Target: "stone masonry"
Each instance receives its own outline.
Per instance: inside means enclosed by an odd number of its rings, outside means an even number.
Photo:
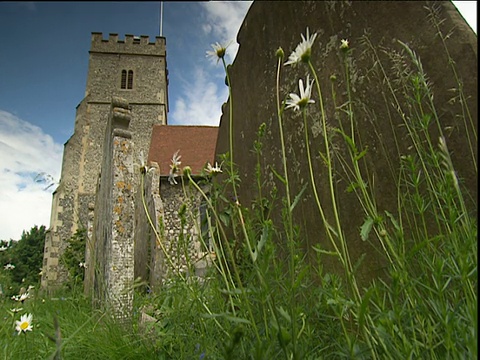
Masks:
[[[127,316],[131,313],[133,303],[134,255],[134,244],[133,240],[135,229],[134,218],[135,214],[134,203],[134,178],[133,160],[134,146],[129,128],[131,120],[131,113],[127,102],[123,99],[113,98],[111,106],[111,112],[107,129],[99,182],[96,196],[93,235],[87,247],[94,250],[86,261],[89,278],[93,276],[94,293],[96,303],[112,308],[119,319]]]
[[[61,257],[67,241],[79,227],[87,227],[84,288],[85,294],[92,297],[94,306],[112,310],[118,319],[126,319],[131,314],[134,288],[157,290],[172,276],[202,276],[209,262],[211,249],[199,241],[202,221],[206,215],[201,195],[179,174],[179,184],[173,185],[167,181],[171,156],[177,150],[181,151],[185,165],[191,165],[193,176],[201,185],[204,192],[208,192],[209,184],[200,173],[207,162],[213,162],[218,128],[203,126],[166,126],[167,88],[165,54],[165,39],[158,36],[155,43],[148,43],[148,37],[134,37],[128,34],[123,42],[114,33],[105,41],[100,33],[93,33],[85,99],[78,105],[74,133],[65,145],[61,181],[53,196],[51,226],[46,239],[42,283],[44,289],[55,290],[68,280],[66,271],[62,266]]]
[[[117,34],[110,34],[108,39],[103,39],[102,33],[92,33],[85,97],[77,107],[74,132],[70,139],[65,143],[60,183],[53,196],[50,227],[46,237],[41,283],[43,288],[55,289],[65,282],[67,274],[60,261],[66,245],[65,241],[71,237],[79,227],[88,227],[90,214],[94,203],[98,176],[102,159],[103,146],[112,97],[117,95],[127,100],[131,109],[132,120],[129,127],[135,146],[133,158],[137,159],[140,152],[148,153],[153,124],[167,124],[168,98],[167,92],[166,41],[164,37],[156,37],[154,42],[149,42],[149,36],[140,36],[126,35],[124,40],[120,40]],[[131,88],[124,88],[123,70],[131,75]]]

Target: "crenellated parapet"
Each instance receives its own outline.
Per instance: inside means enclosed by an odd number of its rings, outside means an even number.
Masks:
[[[166,38],[161,36],[156,36],[154,42],[151,43],[148,35],[135,36],[130,34],[126,34],[123,40],[119,39],[118,33],[110,33],[107,40],[103,38],[103,33],[99,32],[92,32],[90,53],[95,52],[120,54],[137,54],[159,56],[166,56]]]

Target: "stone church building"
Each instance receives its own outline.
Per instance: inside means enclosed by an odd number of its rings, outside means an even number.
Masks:
[[[65,144],[60,183],[53,195],[50,227],[46,238],[41,282],[42,288],[50,290],[60,287],[69,276],[61,261],[68,239],[80,228],[86,228],[88,236],[86,254],[85,291],[96,295],[101,300],[106,292],[117,296],[139,276],[152,287],[159,286],[168,271],[157,239],[160,235],[168,251],[176,251],[176,241],[180,231],[188,233],[188,248],[192,257],[200,259],[206,249],[195,241],[199,226],[201,198],[194,194],[188,200],[181,183],[172,186],[168,181],[172,156],[177,150],[183,166],[191,166],[193,176],[199,176],[206,164],[214,162],[218,128],[206,126],[170,126],[167,121],[168,105],[168,73],[166,61],[166,39],[158,36],[151,43],[148,36],[126,35],[123,41],[115,33],[104,39],[102,33],[92,33],[85,97],[77,106],[74,133]],[[177,211],[184,201],[193,201],[187,229],[181,227]],[[141,179],[140,167],[143,161],[153,169]],[[156,235],[145,215],[145,207],[149,208],[150,216],[157,231],[163,230]],[[182,269],[182,257],[176,256],[177,266]],[[205,265],[205,261],[199,261],[199,272]],[[128,303],[130,299],[122,299],[122,303]]]

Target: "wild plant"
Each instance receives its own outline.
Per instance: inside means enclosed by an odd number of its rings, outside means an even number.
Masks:
[[[229,151],[221,157],[223,175],[207,178],[212,186],[207,193],[192,176],[188,168],[184,172],[189,191],[193,189],[203,198],[211,216],[208,221],[210,238],[198,236],[205,248],[211,244],[216,256],[209,273],[196,295],[199,302],[208,302],[210,312],[200,316],[204,332],[210,326],[220,326],[227,345],[207,344],[200,356],[231,358],[276,358],[282,354],[286,359],[329,357],[382,358],[443,358],[446,352],[453,359],[477,354],[476,342],[476,223],[464,200],[464,190],[455,170],[433,99],[433,91],[418,55],[406,44],[399,42],[401,52],[386,52],[394,65],[400,66],[397,78],[392,78],[367,35],[359,40],[376,62],[374,72],[388,88],[390,121],[397,152],[384,152],[397,192],[397,208],[395,213],[379,207],[369,152],[357,130],[356,115],[369,110],[353,93],[351,81],[354,52],[348,40],[342,38],[337,47],[344,74],[339,74],[345,87],[346,103],[337,104],[337,90],[333,85],[338,76],[332,76],[331,97],[338,121],[337,126],[327,123],[325,100],[317,70],[311,61],[316,34],[310,35],[307,28],[307,34],[283,65],[283,49],[277,51],[277,114],[283,169],[279,171],[268,165],[262,155],[262,143],[267,124],[260,125],[253,150],[257,159],[254,180],[257,186],[257,196],[251,206],[244,206],[239,197],[242,184],[234,161],[233,102],[231,90],[229,102]],[[283,129],[286,111],[301,112],[311,191],[332,250],[314,247],[319,257],[315,268],[308,264],[300,247],[301,235],[292,215],[306,188],[291,195],[288,158]],[[374,279],[366,285],[358,280],[357,267],[352,261],[338,202],[336,179],[340,170],[349,183],[348,190],[356,196],[364,219],[358,235],[373,245],[386,261],[386,277]],[[324,148],[320,155],[326,169],[327,199],[320,198],[310,145],[309,107],[318,105]],[[306,66],[309,74],[299,81],[299,93],[280,94],[280,73],[286,66]],[[323,272],[322,262],[325,255],[338,258],[343,269],[341,276]],[[394,124],[399,118],[411,145],[411,153],[402,154]],[[279,198],[275,186],[265,193],[265,167],[278,181],[286,198]],[[224,61],[226,47],[216,44],[212,54],[222,61],[229,85],[229,68]],[[282,223],[273,223],[272,210],[281,205]],[[194,221],[198,216],[187,205],[180,213]],[[223,294],[225,301],[218,301],[218,293]],[[176,310],[170,308],[172,319]],[[204,318],[217,320],[206,323]]]

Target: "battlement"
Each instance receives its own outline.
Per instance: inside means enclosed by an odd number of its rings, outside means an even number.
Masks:
[[[90,53],[94,52],[101,53],[109,53],[138,54],[160,56],[166,56],[166,39],[162,36],[155,36],[155,42],[150,42],[148,35],[135,36],[130,34],[126,34],[124,40],[119,39],[118,33],[110,33],[107,40],[103,38],[103,33],[99,32],[92,32]]]

